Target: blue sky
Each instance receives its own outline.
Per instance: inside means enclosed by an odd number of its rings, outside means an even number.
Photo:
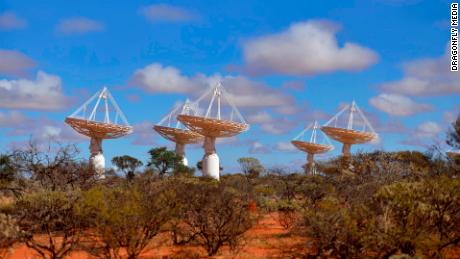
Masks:
[[[151,126],[159,121],[175,103],[188,97],[193,99],[206,89],[208,83],[219,77],[230,94],[245,98],[235,102],[251,126],[251,130],[216,147],[227,172],[236,171],[236,158],[243,156],[255,156],[268,166],[283,164],[298,168],[304,160],[304,155],[292,149],[288,142],[315,118],[323,123],[337,111],[340,105],[355,100],[366,113],[380,137],[380,143],[354,147],[352,151],[382,149],[387,150],[426,149],[426,145],[443,140],[446,128],[460,110],[458,99],[460,92],[459,74],[449,71],[448,47],[450,34],[450,1],[385,0],[337,1],[37,1],[6,0],[0,3],[0,151],[6,151],[20,146],[31,137],[42,143],[51,137],[64,142],[78,143],[84,157],[88,155],[88,141],[75,135],[62,121],[103,85],[108,87],[136,131],[131,136],[103,142],[107,161],[113,156],[127,154],[146,160],[146,151],[152,147],[169,144],[151,130]],[[189,161],[194,165],[202,155],[201,148],[189,147],[188,152]],[[340,144],[333,142],[337,149],[327,157],[339,154]]]

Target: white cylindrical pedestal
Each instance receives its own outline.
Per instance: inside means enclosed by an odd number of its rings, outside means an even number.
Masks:
[[[305,166],[305,174],[313,174],[314,170],[313,172],[314,166],[314,154],[312,153],[307,153],[307,162]]]
[[[345,143],[343,143],[342,151],[342,155],[345,156],[351,156],[351,144]]]
[[[183,165],[188,166],[188,161],[185,155],[185,144],[177,143],[176,142],[175,150],[176,154],[182,156],[183,160],[182,158]]]
[[[102,139],[92,138],[91,137],[90,146],[89,148],[91,153],[90,158],[90,164],[95,172],[96,173],[95,177],[97,178],[95,179],[105,179],[105,159],[103,155],[102,148]]]
[[[202,164],[203,172],[204,176],[206,176],[219,180],[220,176],[219,163],[219,159],[218,155],[216,153],[212,154],[206,155],[203,157]]]
[[[211,177],[219,181],[220,175],[219,157],[216,153],[215,146],[215,140],[217,140],[213,137],[205,137],[204,143],[203,145],[205,152],[205,154],[202,161],[203,175],[206,176]]]
[[[182,162],[184,166],[188,166],[188,161],[186,157],[184,155],[182,158]]]

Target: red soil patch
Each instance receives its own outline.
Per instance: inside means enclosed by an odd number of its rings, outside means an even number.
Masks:
[[[277,258],[286,257],[293,258],[294,255],[304,251],[306,238],[290,235],[278,222],[276,213],[265,215],[245,234],[240,246],[236,251],[230,251],[229,247],[224,247],[220,250],[218,255],[211,258]],[[141,256],[141,258],[207,258],[206,251],[201,247],[189,245],[179,246],[173,246],[167,233],[163,233],[152,240],[151,244]],[[5,258],[12,259],[25,259],[40,258],[34,251],[23,244],[16,244],[10,251],[9,255]],[[82,251],[75,251],[67,258],[76,258],[81,259],[92,258],[88,254]]]
[[[307,251],[307,239],[302,237],[291,234],[281,226],[277,219],[278,217],[277,213],[271,213],[265,215],[245,234],[240,247],[235,251],[230,251],[229,247],[224,247],[220,250],[218,255],[213,257],[208,257],[205,250],[201,247],[189,245],[179,246],[173,246],[168,233],[164,233],[154,238],[149,246],[140,258],[202,258],[246,258],[250,259],[267,258],[301,258]],[[7,259],[31,259],[40,258],[34,251],[23,244],[18,244],[11,248]],[[446,252],[446,258],[460,258],[460,247],[449,249]],[[93,258],[83,251],[74,251],[68,258],[82,259]]]

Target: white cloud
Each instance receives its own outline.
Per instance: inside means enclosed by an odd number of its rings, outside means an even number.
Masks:
[[[295,102],[294,98],[280,90],[271,88],[261,83],[254,81],[242,76],[222,76],[218,74],[207,76],[203,74],[197,74],[193,77],[189,77],[181,74],[180,70],[171,66],[164,66],[158,63],[154,63],[143,68],[135,71],[130,81],[131,85],[137,86],[148,92],[157,93],[178,93],[189,94],[195,97],[199,96],[211,85],[220,80],[231,96],[236,106],[244,108],[251,107],[269,107],[292,106]]]
[[[398,116],[407,116],[415,114],[432,110],[432,106],[427,104],[419,104],[414,101],[408,97],[398,94],[393,94],[383,93],[379,95],[370,99],[369,102],[371,105],[382,111],[391,115]]]
[[[426,121],[422,123],[414,130],[412,132],[406,140],[402,141],[403,144],[407,144],[408,145],[426,147],[431,143],[439,138],[439,134],[443,132],[443,128],[437,123],[432,121]]]
[[[16,111],[12,111],[9,113],[0,113],[0,127],[4,127],[9,129],[6,134],[11,137],[22,137],[29,138],[26,140],[22,139],[19,141],[14,141],[9,145],[17,148],[27,146],[29,140],[37,144],[41,145],[56,141],[62,143],[69,142],[73,143],[87,141],[88,137],[79,134],[62,121],[53,121],[45,117],[35,118],[26,117],[23,114]]]
[[[57,110],[65,107],[68,102],[68,98],[63,94],[62,90],[61,79],[57,76],[46,73],[42,71],[39,71],[35,80],[23,79],[12,80],[2,79],[0,81],[0,108],[21,109],[44,110]]]
[[[251,154],[266,154],[270,153],[270,149],[266,146],[260,142],[258,141],[254,141],[251,145],[248,151],[250,155]]]
[[[272,134],[280,134],[285,133],[295,127],[296,123],[286,116],[298,113],[298,109],[295,98],[282,89],[278,89],[272,88],[260,82],[255,81],[243,76],[223,76],[216,74],[208,76],[200,73],[193,76],[185,76],[176,68],[155,63],[135,71],[130,81],[130,85],[139,87],[148,92],[157,93],[172,93],[187,94],[193,99],[198,97],[218,81],[221,81],[228,93],[229,98],[241,111],[249,123],[259,124],[262,131]],[[226,102],[224,100],[222,111],[222,118],[227,119],[230,113]],[[206,108],[208,100],[204,100],[198,105],[202,108]]]
[[[0,30],[7,30],[20,29],[26,27],[27,23],[25,20],[17,16],[15,13],[11,12],[5,12],[0,14]]]
[[[442,57],[430,59],[420,59],[405,63],[403,66],[404,77],[400,80],[384,83],[379,87],[387,92],[398,93],[407,95],[420,96],[446,95],[451,94],[460,93],[460,73],[450,72],[450,56],[448,50]]]
[[[443,131],[441,127],[435,122],[430,121],[426,121],[418,126],[415,133],[417,137],[423,137],[432,138],[436,136]]]
[[[27,70],[35,66],[35,62],[31,59],[22,53],[17,51],[0,49],[0,74],[11,76],[21,76],[25,74]]]
[[[286,152],[294,152],[298,150],[289,142],[280,141],[282,142],[278,142],[275,146],[275,148],[277,151]]]
[[[138,123],[133,125],[133,134],[131,134],[134,138],[132,142],[133,145],[136,145],[151,146],[156,144],[156,139],[158,135],[156,135],[153,129],[153,124],[150,122],[144,121],[140,123]]]
[[[258,124],[263,132],[271,134],[278,135],[283,134],[293,129],[297,124],[297,123],[292,120],[290,120],[285,116],[278,117],[274,117],[273,115],[266,111],[257,111],[253,112],[249,112],[246,117],[248,123],[253,124]]]
[[[248,115],[247,118],[246,118],[249,123],[257,123],[255,124],[264,123],[269,123],[273,122],[273,118],[272,117],[268,112],[264,111],[260,112],[259,112]]]
[[[153,4],[148,6],[147,6],[140,9],[140,13],[148,20],[152,22],[183,22],[190,21],[196,19],[196,15],[189,11],[183,8],[166,4]]]
[[[450,124],[454,122],[459,118],[460,114],[460,106],[456,105],[458,106],[453,107],[447,111],[446,110],[443,114],[443,118],[444,122],[446,122]]]
[[[260,74],[278,73],[296,75],[310,75],[338,71],[354,71],[361,70],[377,62],[378,57],[376,53],[370,49],[354,43],[346,42],[343,47],[339,46],[335,35],[338,31],[338,26],[330,22],[315,20],[293,24],[285,31],[270,35],[263,36],[247,41],[244,45],[244,56],[246,63],[246,68],[249,73]]]
[[[28,119],[21,113],[17,111],[12,111],[8,112],[0,112],[0,127],[5,127],[9,128],[14,127],[20,125],[26,124],[28,121]]]
[[[181,75],[181,72],[177,68],[169,66],[164,67],[164,66],[158,63],[153,63],[141,69],[136,70],[134,74],[131,79],[131,84],[138,86],[144,90],[148,92],[169,93],[190,93],[198,89],[193,88],[194,85],[188,77]]]
[[[94,32],[104,31],[104,26],[101,22],[84,17],[74,17],[76,18],[71,18],[63,20],[59,22],[56,28],[57,32],[67,35],[79,35]]]

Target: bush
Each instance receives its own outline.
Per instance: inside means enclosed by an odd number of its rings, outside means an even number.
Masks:
[[[231,249],[236,248],[242,236],[252,225],[252,220],[248,208],[248,201],[245,195],[240,195],[237,190],[226,187],[220,184],[203,182],[198,184],[191,184],[187,186],[187,192],[183,199],[185,210],[183,221],[190,236],[194,237],[194,241],[198,244],[204,247],[210,256],[215,255],[223,245],[229,245]]]
[[[167,205],[168,197],[160,184],[156,184],[146,186],[142,185],[118,186],[114,188],[110,188],[101,186],[94,187],[83,194],[83,198],[78,208],[79,214],[83,217],[88,219],[88,225],[93,233],[91,241],[82,247],[87,251],[98,256],[102,255],[109,258],[116,258],[120,257],[120,249],[125,249],[129,258],[136,258],[140,253],[144,251],[150,241],[154,237],[160,232],[161,228],[169,219],[169,209]]]
[[[78,192],[67,192],[42,190],[34,193],[25,195],[16,202],[14,211],[18,226],[24,237],[23,239],[28,247],[33,249],[44,258],[52,258],[54,259],[66,257],[71,251],[75,249],[81,238],[81,219],[75,213],[75,205],[79,198]],[[42,234],[47,238],[39,238]]]
[[[8,253],[8,249],[15,243],[21,240],[22,235],[15,219],[14,219],[9,215],[5,215],[7,214],[0,213],[0,258],[5,258]]]

